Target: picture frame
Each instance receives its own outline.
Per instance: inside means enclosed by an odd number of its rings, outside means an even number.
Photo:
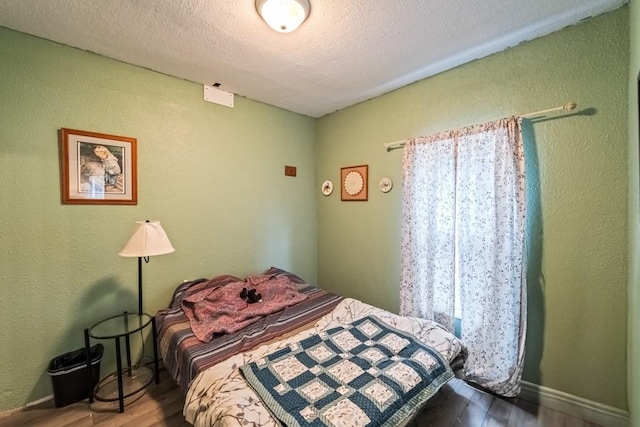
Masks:
[[[368,201],[368,165],[360,165],[341,168],[341,201]]]
[[[116,205],[137,205],[137,142],[136,138],[99,133],[73,129],[60,128],[60,159],[62,204]]]

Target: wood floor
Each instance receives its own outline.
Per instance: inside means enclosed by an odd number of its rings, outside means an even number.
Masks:
[[[595,427],[599,425],[528,402],[517,399],[503,399],[476,389],[461,380],[454,379],[441,388],[439,392],[429,400],[423,409],[407,427],[438,426],[446,427],[451,426],[465,426],[492,427],[496,426],[521,427],[537,426],[554,427],[564,426],[569,427]]]
[[[0,427],[17,426],[57,427],[120,426],[142,427],[151,426],[188,426],[182,415],[184,400],[181,390],[163,369],[159,385],[151,384],[144,392],[126,399],[125,413],[117,413],[117,402],[112,403],[96,402],[90,406],[87,400],[56,409],[52,400],[0,418]],[[525,402],[507,401],[475,389],[460,380],[453,380],[443,387],[427,404],[420,413],[407,427],[498,426],[592,427],[596,425],[570,416]]]

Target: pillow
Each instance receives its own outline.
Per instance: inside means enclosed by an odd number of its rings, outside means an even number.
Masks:
[[[173,309],[181,307],[182,300],[187,297],[210,287],[213,288],[244,280],[231,275],[221,275],[210,279],[199,279],[182,283],[178,287],[174,292],[172,300],[169,307]],[[271,267],[260,275],[247,276],[244,281],[257,285],[263,281],[273,277],[286,277],[292,282],[298,285],[307,285],[306,281],[294,274],[276,267]]]
[[[230,283],[241,281],[239,278],[229,275],[220,275],[209,280],[205,279],[199,279],[182,283],[178,287],[174,292],[170,306],[170,308],[180,308],[183,299],[189,296],[199,292],[207,288],[213,289],[217,287],[226,285]]]
[[[294,274],[281,269],[276,267],[271,267],[263,273],[263,275],[274,276],[284,276],[289,278],[293,282],[299,284],[307,284],[307,282],[298,276]]]

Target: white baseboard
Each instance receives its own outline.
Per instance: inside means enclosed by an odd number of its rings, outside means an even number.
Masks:
[[[0,418],[2,418],[11,415],[15,413],[26,409],[32,406],[37,405],[46,401],[51,400],[55,397],[51,394],[35,401],[27,403],[27,404],[21,407],[16,408],[5,411],[1,413],[0,414]]]
[[[629,427],[629,412],[613,407],[592,401],[560,391],[539,385],[523,381],[522,388],[519,398],[532,402],[537,403],[542,406],[580,418],[604,427]]]

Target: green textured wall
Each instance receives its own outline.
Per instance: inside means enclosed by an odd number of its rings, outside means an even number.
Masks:
[[[578,102],[580,112],[527,125],[526,130],[529,217],[527,226],[529,303],[525,380],[618,408],[627,409],[627,226],[628,76],[629,54],[628,8],[624,8],[443,73],[320,119],[317,128],[316,188],[326,178],[339,185],[340,167],[369,164],[369,202],[341,202],[339,191],[326,198],[317,191],[318,217],[318,284],[394,311],[399,308],[401,184],[401,149],[386,153],[381,144],[512,115],[545,109],[573,100]],[[376,188],[383,176],[391,177],[396,187],[386,195]]]
[[[630,22],[629,124],[629,240],[629,377],[629,403],[631,414],[631,426],[640,426],[640,273],[639,269],[640,253],[640,199],[639,170],[640,166],[638,149],[640,141],[639,122],[640,117],[638,109],[640,88],[637,80],[640,73],[640,4],[636,1],[632,1],[629,6]]]
[[[1,322],[0,411],[18,407],[52,393],[46,365],[53,356],[83,346],[83,329],[104,317],[137,307],[137,260],[117,256],[129,237],[135,220],[158,219],[165,228],[177,252],[154,258],[144,268],[145,310],[151,313],[167,305],[175,287],[184,279],[227,273],[242,275],[257,273],[273,265],[294,271],[311,282],[316,280],[316,226],[314,144],[315,120],[238,97],[234,109],[203,102],[202,86],[138,68],[99,56],[0,28],[0,316]],[[138,206],[76,206],[60,204],[57,131],[63,127],[134,137],[138,139]],[[297,178],[284,177],[284,165],[298,166]],[[112,350],[108,349],[102,364],[108,368]]]

